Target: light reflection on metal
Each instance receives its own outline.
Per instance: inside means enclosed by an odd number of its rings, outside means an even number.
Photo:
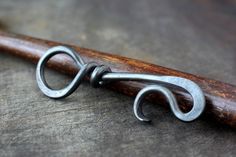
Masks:
[[[90,82],[93,87],[99,87],[103,85],[112,81],[145,81],[155,83],[155,85],[149,85],[143,88],[137,95],[135,99],[133,108],[136,118],[141,121],[148,122],[151,120],[145,117],[142,111],[142,102],[147,94],[154,92],[162,93],[165,97],[169,103],[171,109],[175,116],[179,119],[183,121],[188,122],[192,121],[199,117],[203,112],[205,108],[205,98],[203,93],[201,89],[197,84],[190,80],[184,78],[172,76],[160,76],[148,74],[131,73],[121,72],[112,72],[110,68],[104,65],[99,65],[93,62],[85,63],[81,57],[72,49],[68,47],[62,46],[57,46],[48,50],[41,58],[38,63],[36,71],[36,79],[39,87],[43,93],[47,96],[51,98],[57,99],[66,97],[73,93],[79,86],[83,80],[85,76],[90,76]],[[61,54],[61,53],[69,55],[73,59],[80,70],[70,84],[64,88],[59,90],[52,89],[47,83],[45,79],[44,73],[44,69],[47,62],[50,58],[57,54]],[[167,87],[171,87],[170,86],[182,88],[182,89],[187,91],[192,97],[193,103],[193,107],[189,112],[185,113],[182,112],[179,107],[176,99],[174,95]]]

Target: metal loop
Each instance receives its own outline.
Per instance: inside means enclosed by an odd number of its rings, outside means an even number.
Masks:
[[[151,85],[144,88],[138,93],[134,102],[134,108],[133,106],[134,113],[137,119],[141,121],[151,121],[145,117],[142,111],[142,101],[146,95],[152,92],[160,92],[165,96],[169,103],[172,111],[177,118],[183,121],[187,122],[192,121],[199,117],[203,112],[205,108],[205,99],[204,95],[202,91],[198,85],[192,81],[184,78],[171,76],[159,76],[146,74],[128,73],[117,73],[111,72],[110,68],[104,65],[99,65],[95,63],[91,62],[85,64],[83,60],[78,53],[67,47],[63,46],[58,46],[50,49],[42,56],[38,63],[36,71],[36,79],[39,87],[43,93],[49,97],[54,98],[63,98],[68,96],[76,90],[86,75],[90,77],[90,84],[94,87],[98,87],[105,83],[103,82],[118,81],[146,81],[158,84],[156,85]],[[68,86],[64,88],[59,90],[51,89],[47,83],[45,79],[44,72],[45,65],[50,58],[59,53],[63,53],[69,55],[73,59],[80,69],[76,76]],[[178,105],[175,97],[173,93],[168,89],[163,86],[170,86],[177,87],[181,88],[185,90],[192,96],[193,102],[193,106],[191,110],[187,113],[183,113],[180,109]]]
[[[62,46],[58,46],[50,49],[42,56],[38,63],[36,71],[36,79],[39,87],[43,93],[49,97],[54,98],[63,98],[69,95],[75,90],[77,86],[81,83],[86,71],[86,69],[83,65],[84,63],[81,57],[77,55],[75,55],[76,53],[71,49],[67,47]],[[70,84],[66,87],[62,89],[58,90],[51,89],[47,83],[45,79],[44,73],[44,69],[46,64],[49,59],[55,55],[60,54],[62,53],[69,55],[72,59],[73,59],[80,69],[79,73],[76,76]]]

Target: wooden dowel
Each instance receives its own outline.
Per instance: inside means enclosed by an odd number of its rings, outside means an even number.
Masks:
[[[80,47],[36,38],[20,35],[3,32],[0,32],[0,48],[1,52],[9,53],[28,60],[36,64],[40,57],[44,54],[46,50],[53,46],[61,45],[65,45],[70,46],[76,50],[81,55],[85,62],[94,61],[111,67],[112,71],[116,72],[120,71],[125,72],[129,72],[144,73],[162,75],[167,75],[183,77],[191,80],[195,82],[203,89],[207,102],[206,112],[204,114],[215,119],[224,124],[236,127],[236,86],[232,85],[190,74],[167,68],[152,64],[146,63],[141,61],[119,56],[96,51]],[[48,63],[48,67],[52,68],[60,72],[73,76],[77,73],[79,69],[77,68],[69,57],[65,55],[59,55],[52,58]],[[109,84],[109,88],[127,95],[131,96],[135,96],[140,89],[145,86],[145,83],[129,82],[119,82],[115,83]],[[176,94],[178,102],[180,106],[183,110],[187,110],[191,109],[191,98],[188,94],[183,91],[175,90],[174,93]],[[148,97],[149,100],[162,104],[166,104],[166,102],[162,95],[154,94]]]

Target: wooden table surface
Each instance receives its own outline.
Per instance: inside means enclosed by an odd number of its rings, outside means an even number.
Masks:
[[[86,83],[80,86],[78,90],[69,97],[63,100],[53,100],[45,97],[37,87],[35,79],[35,65],[0,52],[0,156],[126,156],[236,156],[236,130],[217,123],[204,117],[192,123],[184,123],[176,119],[170,111],[158,105],[146,103],[145,110],[153,119],[153,123],[148,125],[138,122],[133,115],[132,110],[133,99],[105,89],[94,89]],[[232,0],[218,1],[208,0],[204,1],[200,0],[191,1],[185,0],[151,0],[147,1],[139,0],[134,1],[76,0],[59,1],[37,0],[9,0],[0,2],[0,29],[42,38],[74,44],[89,48],[139,59],[164,66],[234,84],[236,83],[236,2]],[[47,78],[54,87],[62,87],[72,79],[52,71],[47,71]]]

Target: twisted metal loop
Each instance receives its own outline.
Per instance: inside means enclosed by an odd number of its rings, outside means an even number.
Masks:
[[[111,72],[111,69],[108,67],[104,65],[100,65],[96,67],[93,71],[90,77],[90,83],[92,86],[92,87],[96,88],[104,84],[104,81],[102,80],[102,76],[107,73]]]
[[[170,107],[175,116],[179,119],[186,122],[192,121],[199,117],[203,112],[205,108],[205,99],[204,95],[202,91],[198,85],[192,81],[184,78],[171,76],[159,76],[146,74],[128,73],[116,73],[112,72],[110,68],[104,65],[98,65],[97,63],[91,62],[85,64],[83,60],[74,50],[64,46],[58,46],[50,49],[42,56],[38,63],[36,71],[36,79],[39,87],[44,94],[49,97],[57,99],[66,97],[73,93],[77,89],[81,83],[85,76],[90,76],[90,84],[95,88],[100,86],[111,81],[145,81],[149,82],[156,83],[156,85],[151,85],[147,86],[141,90],[137,95],[135,99],[133,108],[134,114],[138,120],[146,122],[151,120],[145,117],[142,111],[142,102],[147,94],[154,92],[158,92],[163,94],[166,98],[170,105]],[[45,79],[44,73],[44,69],[46,64],[49,59],[55,55],[63,53],[68,55],[74,60],[76,64],[80,69],[76,76],[69,85],[62,89],[58,90],[52,89],[47,83]],[[193,102],[193,106],[191,110],[187,113],[183,113],[180,109],[174,95],[166,86],[177,87],[182,89],[188,92],[192,97]]]

